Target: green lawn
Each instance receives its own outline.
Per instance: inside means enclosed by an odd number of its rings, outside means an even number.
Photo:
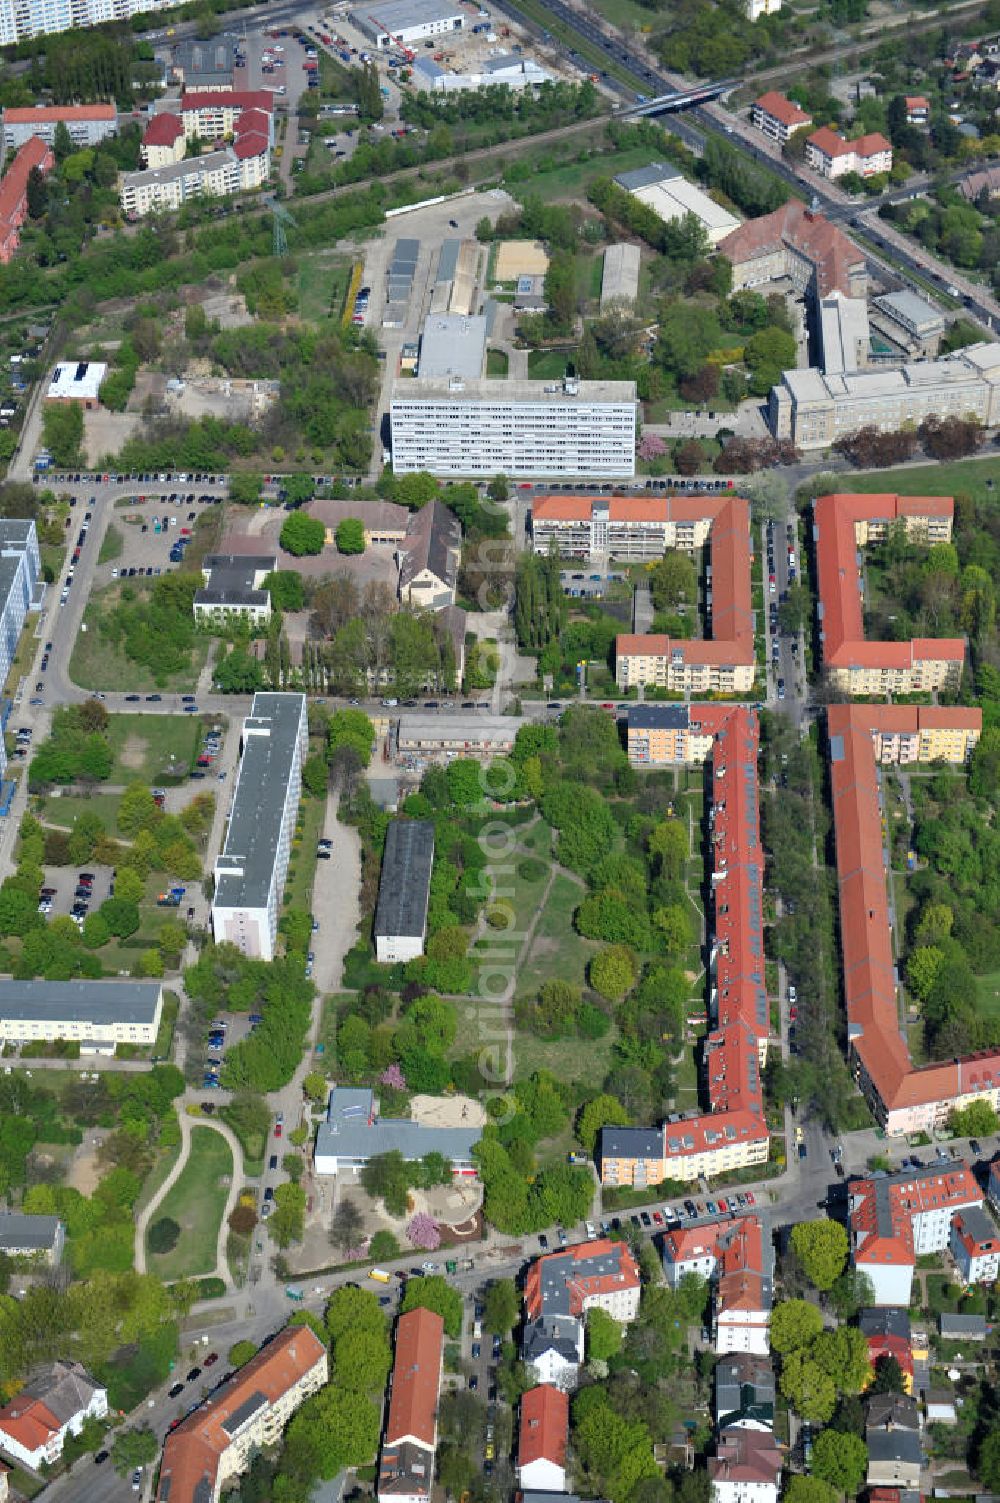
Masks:
[[[497,378],[507,378],[509,370],[509,357],[505,351],[494,349],[488,349],[486,360],[486,376]]]
[[[639,145],[598,156],[585,161],[572,160],[562,165],[544,168],[529,178],[531,193],[537,193],[546,201],[573,198],[585,195],[587,185],[596,178],[615,175],[647,165],[657,159],[656,151],[648,147]],[[518,191],[518,184],[514,181],[510,185],[514,193]]]
[[[898,470],[853,474],[848,476],[852,491],[864,493],[882,493],[889,490],[899,494],[924,495],[952,495],[963,492],[979,502],[1000,498],[1000,458],[981,458],[955,462],[916,466]],[[993,481],[992,491],[986,481]]]
[[[83,812],[96,813],[103,821],[107,830],[112,833],[117,833],[117,816],[121,798],[119,794],[97,793],[90,796],[47,794],[41,816],[43,823],[71,830],[78,815]]]
[[[299,257],[298,283],[299,315],[305,321],[316,322],[326,317],[339,315],[351,270],[349,261],[342,256],[331,258],[331,252],[325,250],[317,253]],[[331,154],[323,148],[326,158]]]
[[[181,1175],[157,1210],[152,1225],[165,1216],[176,1221],[181,1228],[181,1234],[175,1246],[169,1253],[158,1255],[147,1251],[149,1269],[163,1280],[168,1281],[212,1273],[215,1269],[217,1236],[228,1194],[228,1182],[233,1172],[232,1153],[224,1138],[212,1128],[195,1126],[192,1130],[190,1154]]]
[[[112,523],[107,529],[98,557],[98,563],[103,564],[114,561],[122,556],[124,544],[123,533]]]
[[[524,1080],[541,1070],[551,1072],[556,1079],[567,1084],[585,1083],[596,1086],[604,1080],[611,1067],[612,1048],[617,1038],[617,1030],[613,1027],[604,1038],[596,1041],[587,1039],[544,1040],[526,1032],[517,1032],[514,1041],[514,1078]]]
[[[175,782],[186,777],[194,764],[206,723],[197,715],[150,715],[124,713],[111,715],[108,730],[108,738],[115,758],[109,782],[126,783],[137,780],[153,784],[168,780]],[[219,722],[212,716],[212,724]]]
[[[533,350],[529,352],[528,363],[529,378],[539,380],[561,380],[566,372],[567,363],[574,360],[575,350]]]
[[[284,898],[286,907],[290,906],[312,911],[312,893],[318,861],[316,853],[317,842],[321,835],[326,803],[325,799],[304,796],[300,805],[299,821],[302,833],[294,835]]]
[[[561,872],[554,880],[534,935],[529,955],[517,980],[517,995],[534,995],[545,981],[558,978],[583,986],[586,980],[586,965],[600,945],[573,934],[572,915],[586,895],[586,890]]]
[[[69,668],[70,678],[83,689],[104,690],[118,690],[127,685],[130,690],[141,692],[159,689],[164,692],[183,692],[193,689],[206,659],[212,638],[200,635],[196,637],[189,669],[172,677],[166,684],[157,684],[148,668],[129,659],[116,643],[109,641],[98,629],[101,617],[106,607],[117,602],[119,586],[115,584],[107,589],[93,593],[84,611],[82,624],[74,645]]]
[[[13,695],[21,678],[27,674],[39,647],[35,635],[39,617],[37,613],[32,613],[26,617],[3,692],[9,697]]]
[[[978,1008],[986,1016],[991,1018],[1000,1017],[1000,970],[976,978]]]

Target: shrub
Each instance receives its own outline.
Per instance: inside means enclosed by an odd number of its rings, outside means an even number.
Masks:
[[[173,1250],[176,1245],[180,1235],[180,1227],[178,1223],[169,1217],[162,1217],[152,1224],[149,1233],[149,1247],[152,1252],[158,1254],[165,1254]]]

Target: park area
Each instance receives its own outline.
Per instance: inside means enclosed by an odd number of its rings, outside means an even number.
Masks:
[[[213,1273],[216,1266],[217,1242],[234,1170],[232,1153],[226,1140],[211,1127],[192,1127],[190,1152],[180,1174],[154,1213],[147,1234],[147,1258],[149,1270],[167,1282]]]

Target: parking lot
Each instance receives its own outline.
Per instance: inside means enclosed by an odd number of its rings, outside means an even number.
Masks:
[[[111,894],[112,868],[88,862],[81,867],[45,867],[42,887],[45,902],[52,905],[44,910],[50,920],[56,917],[70,915],[77,911],[83,918],[88,913],[95,912]],[[93,878],[92,882],[80,884],[80,875]]]
[[[221,504],[221,498],[198,492],[188,491],[146,500],[140,498],[117,505],[112,522],[124,540],[120,556],[107,566],[107,578],[152,577],[169,570],[181,562],[184,548],[189,545],[199,516],[209,511],[214,504]]]

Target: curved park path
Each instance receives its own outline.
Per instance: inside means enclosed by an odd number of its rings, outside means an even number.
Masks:
[[[242,1148],[236,1136],[226,1124],[218,1120],[188,1115],[182,1105],[178,1116],[182,1142],[179,1155],[169,1174],[150,1201],[139,1214],[136,1222],[134,1259],[136,1271],[146,1273],[146,1232],[155,1213],[182,1173],[190,1154],[192,1132],[194,1128],[205,1128],[221,1135],[229,1146],[233,1157],[233,1170],[226,1203],[218,1230],[215,1268],[207,1275],[222,1279],[229,1293],[234,1287],[226,1255],[226,1244],[228,1232],[228,1218],[235,1206],[243,1179],[243,1159]]]

